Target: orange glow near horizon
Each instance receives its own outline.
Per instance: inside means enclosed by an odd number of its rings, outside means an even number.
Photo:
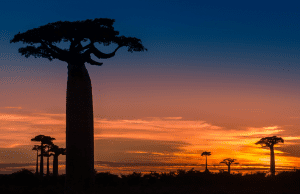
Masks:
[[[95,118],[95,161],[139,163],[145,163],[150,165],[147,168],[153,164],[157,163],[197,165],[202,169],[205,162],[205,157],[201,157],[201,153],[205,151],[209,151],[213,154],[208,157],[208,165],[214,170],[212,166],[216,166],[220,169],[226,169],[224,165],[219,164],[225,158],[234,158],[241,164],[232,166],[233,169],[245,169],[249,168],[264,169],[269,166],[270,158],[270,150],[261,148],[261,146],[254,143],[263,137],[276,135],[281,137],[285,140],[285,144],[279,144],[275,146],[275,152],[276,168],[287,168],[300,167],[299,158],[277,149],[286,146],[291,146],[295,145],[294,140],[299,140],[300,136],[292,136],[286,132],[286,126],[267,126],[259,128],[249,126],[245,129],[241,130],[237,129],[230,129],[220,126],[215,125],[199,120],[186,120],[181,117],[148,117],[146,118],[134,119],[112,120]],[[29,140],[39,134],[48,135],[55,138],[54,143],[61,147],[65,147],[65,114],[35,113],[0,113],[1,137],[1,150],[7,150],[21,148],[26,148],[23,152],[30,153],[30,157],[21,160],[17,156],[16,159],[7,156],[3,157],[4,151],[0,159],[0,163],[23,163],[24,161],[34,163],[36,159],[36,151],[31,150],[33,146],[40,143]],[[64,162],[65,156],[60,156],[59,161]]]

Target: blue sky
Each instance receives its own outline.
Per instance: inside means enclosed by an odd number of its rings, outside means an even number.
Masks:
[[[294,58],[297,54],[299,42],[299,4],[294,2],[282,4],[275,4],[251,1],[251,3],[242,3],[238,1],[217,1],[213,2],[189,1],[107,1],[103,2],[91,1],[53,1],[46,2],[35,1],[6,1],[1,8],[1,14],[2,32],[5,40],[19,31],[23,32],[29,29],[60,20],[65,21],[72,21],[104,17],[116,19],[115,28],[122,35],[139,37],[151,52],[143,54],[127,54],[123,57],[134,58],[141,58],[149,60],[158,59],[162,54],[164,59],[181,62],[187,59],[203,61],[220,61],[232,63],[236,60],[248,59],[250,64],[241,65],[245,68],[252,64],[260,65],[255,60],[267,60],[272,62],[289,59],[288,62],[297,62]],[[273,66],[280,68],[278,64],[274,63]],[[19,47],[15,44],[9,47]],[[6,40],[2,44],[9,44]]]

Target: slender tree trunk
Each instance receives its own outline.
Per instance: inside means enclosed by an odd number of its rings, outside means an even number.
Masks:
[[[43,147],[43,143],[41,143],[41,154],[40,158],[41,156],[40,163],[40,176],[43,177],[43,154],[44,156]]]
[[[49,156],[47,156],[47,176],[49,176]]]
[[[91,81],[87,70],[84,64],[72,63],[73,64],[68,63],[68,70],[67,92],[66,113],[66,185],[65,190],[67,194],[84,193],[89,194],[94,192],[94,132],[93,111],[92,92]]]
[[[207,155],[206,158],[206,171],[208,171],[207,166]]]
[[[228,165],[228,174],[230,174],[230,165]]]
[[[36,175],[38,175],[38,149],[37,151],[37,155],[36,168]]]
[[[53,174],[56,178],[58,175],[58,155],[54,155],[53,158]]]
[[[274,147],[272,144],[270,147],[270,171],[272,176],[276,175],[275,174],[275,158],[274,151]]]

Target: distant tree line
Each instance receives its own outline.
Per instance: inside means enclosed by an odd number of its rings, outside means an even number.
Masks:
[[[61,155],[66,155],[66,148],[60,148],[56,145],[54,145],[52,141],[56,139],[54,138],[49,136],[39,135],[31,139],[31,141],[37,141],[41,142],[41,145],[34,145],[33,149],[31,150],[36,150],[37,152],[36,169],[36,174],[38,174],[39,173],[38,168],[38,157],[40,157],[40,176],[44,176],[43,169],[43,157],[47,157],[47,174],[45,175],[49,176],[49,159],[52,155],[53,157],[53,174],[54,176],[58,176],[58,156]],[[266,137],[262,138],[257,142],[254,144],[259,144],[263,146],[261,147],[266,147],[270,148],[270,171],[272,176],[276,175],[275,174],[275,162],[274,145],[278,143],[283,143],[284,141],[282,138],[274,136],[270,137]],[[239,163],[235,161],[238,159],[227,158],[222,160],[220,163],[224,163],[228,166],[228,170],[227,173],[230,174],[230,168],[232,164],[239,164]],[[209,171],[207,167],[207,156],[211,156],[211,152],[204,151],[201,155],[206,157],[206,164],[205,171],[203,172],[209,173]],[[40,150],[41,154],[38,154]]]
[[[276,175],[275,174],[275,161],[274,146],[279,143],[284,143],[284,141],[281,137],[273,136],[271,137],[266,137],[262,138],[254,144],[258,144],[262,145],[263,148],[269,148],[270,150],[270,171],[272,176]],[[222,161],[219,163],[223,163],[227,165],[228,167],[228,174],[230,174],[230,166],[233,164],[240,164],[237,162],[235,162],[236,160],[237,159],[227,158]],[[208,152],[206,151],[202,153],[201,156],[206,156],[206,167],[205,172],[209,172],[208,168],[207,167],[207,156],[211,156],[211,152]]]

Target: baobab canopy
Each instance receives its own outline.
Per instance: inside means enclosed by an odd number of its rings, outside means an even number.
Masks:
[[[280,143],[284,143],[284,140],[280,137],[275,136],[271,137],[266,137],[262,138],[257,142],[254,144],[259,144],[263,147],[270,147],[274,145],[275,144]]]
[[[31,45],[25,47],[19,48],[19,52],[26,57],[32,56],[37,57],[43,57],[50,60],[57,59],[68,62],[70,62],[70,57],[71,59],[75,54],[78,61],[78,55],[83,62],[87,62],[93,65],[102,65],[102,64],[91,59],[90,54],[93,53],[98,58],[111,58],[120,47],[128,47],[128,52],[148,50],[141,44],[140,39],[134,37],[116,36],[120,33],[114,30],[113,24],[115,20],[106,18],[97,18],[92,20],[90,19],[82,21],[76,21],[72,22],[66,21],[60,21],[41,26],[40,27],[31,29],[23,33],[16,34],[10,43],[20,42],[27,43]],[[94,43],[98,43],[107,46],[113,43],[118,45],[114,52],[107,54],[101,52],[95,47]],[[58,48],[54,43],[60,43],[61,41],[66,42],[71,42],[69,50]],[[89,40],[91,42],[87,45],[82,47],[81,41],[85,42]],[[31,46],[36,43],[40,43],[40,46]]]

